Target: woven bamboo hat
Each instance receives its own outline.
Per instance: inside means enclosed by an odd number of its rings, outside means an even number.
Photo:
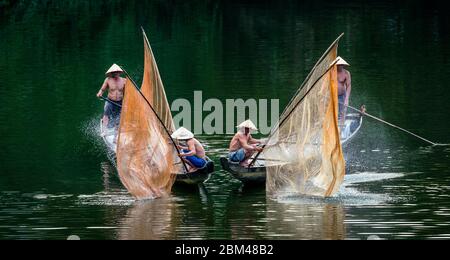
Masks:
[[[182,127],[177,130],[171,135],[173,139],[182,140],[188,140],[194,138],[194,134],[185,128],[183,127]]]
[[[337,57],[335,61],[336,61],[336,65],[350,66],[350,64],[346,62],[343,58],[339,56],[340,57]]]
[[[120,73],[124,72],[121,68],[121,67],[116,64],[113,64],[110,68],[105,74],[107,75],[115,72],[120,72]]]
[[[247,128],[251,129],[252,130],[256,131],[258,130],[254,123],[250,120],[246,120],[248,121],[245,121],[238,126],[237,127],[238,129]]]

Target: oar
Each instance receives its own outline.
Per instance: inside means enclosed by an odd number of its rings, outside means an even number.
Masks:
[[[100,97],[99,98],[99,99],[110,103],[118,107],[122,108],[122,105],[119,104],[113,101],[108,98],[106,98],[102,96]]]
[[[363,115],[371,118],[377,121],[397,129],[402,131],[419,139],[433,146],[450,146],[450,144],[444,144],[433,142],[425,138],[405,129],[393,124],[386,121],[380,118],[379,118],[355,108],[349,105],[346,105],[342,103],[339,103]]]

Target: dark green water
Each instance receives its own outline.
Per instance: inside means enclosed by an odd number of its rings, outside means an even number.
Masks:
[[[345,184],[337,196],[329,199],[288,198],[276,201],[266,197],[264,190],[247,190],[219,168],[203,190],[175,189],[170,199],[136,203],[127,194],[107,160],[105,148],[98,136],[97,124],[103,107],[95,97],[106,69],[114,62],[122,65],[139,81],[142,72],[143,54],[140,26],[145,28],[152,44],[170,102],[179,97],[193,99],[193,90],[202,90],[205,98],[280,99],[281,110],[317,60],[333,40],[343,31],[346,35],[341,41],[339,54],[352,64],[353,87],[351,103],[356,106],[365,103],[370,112],[438,142],[449,142],[450,97],[450,19],[444,7],[432,2],[412,2],[407,5],[358,1],[313,1],[299,4],[294,1],[273,2],[267,1],[145,1],[21,1],[9,7],[0,8],[0,239],[64,239],[72,234],[87,239],[365,239],[371,235],[392,239],[450,238],[450,147],[427,147],[424,143],[373,121],[366,120],[360,133],[345,150],[349,169]],[[207,143],[210,156],[218,163],[218,157],[225,154],[229,136],[200,136]]]

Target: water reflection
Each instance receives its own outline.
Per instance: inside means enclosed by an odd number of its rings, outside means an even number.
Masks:
[[[339,204],[324,203],[312,204],[303,204],[281,203],[271,199],[267,199],[266,203],[267,209],[266,215],[267,237],[293,239],[336,240],[341,240],[346,238],[345,216],[345,211],[343,205]]]
[[[160,199],[148,201],[137,202],[129,209],[121,222],[117,237],[119,240],[151,240],[172,239],[177,236],[175,234],[176,227],[180,224],[181,220],[175,217],[177,207],[172,198],[163,198],[165,199]]]
[[[105,193],[110,191],[110,186],[111,178],[113,175],[115,171],[115,170],[112,165],[108,162],[101,162],[101,171],[103,174],[102,179],[103,177],[103,183]]]

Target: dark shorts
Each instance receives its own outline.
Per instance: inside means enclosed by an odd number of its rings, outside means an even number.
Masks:
[[[104,112],[104,116],[107,116],[109,120],[108,128],[109,127],[113,127],[119,124],[120,123],[120,119],[121,107],[118,106],[113,104],[110,102],[105,102]],[[122,101],[113,101],[116,103],[120,105],[122,105]]]
[[[232,152],[229,153],[228,158],[233,162],[239,162],[239,163],[244,161],[245,159],[245,154],[246,154],[244,149],[242,148],[236,151]]]
[[[200,158],[196,156],[188,156],[186,157],[185,157],[194,167],[199,168],[199,169],[204,167],[206,164],[207,163],[205,159]],[[186,150],[183,150],[184,153],[188,153],[190,151]]]
[[[344,105],[346,96],[345,94],[343,95],[338,96],[339,108],[339,118],[341,117],[341,113],[345,110],[345,106]]]

